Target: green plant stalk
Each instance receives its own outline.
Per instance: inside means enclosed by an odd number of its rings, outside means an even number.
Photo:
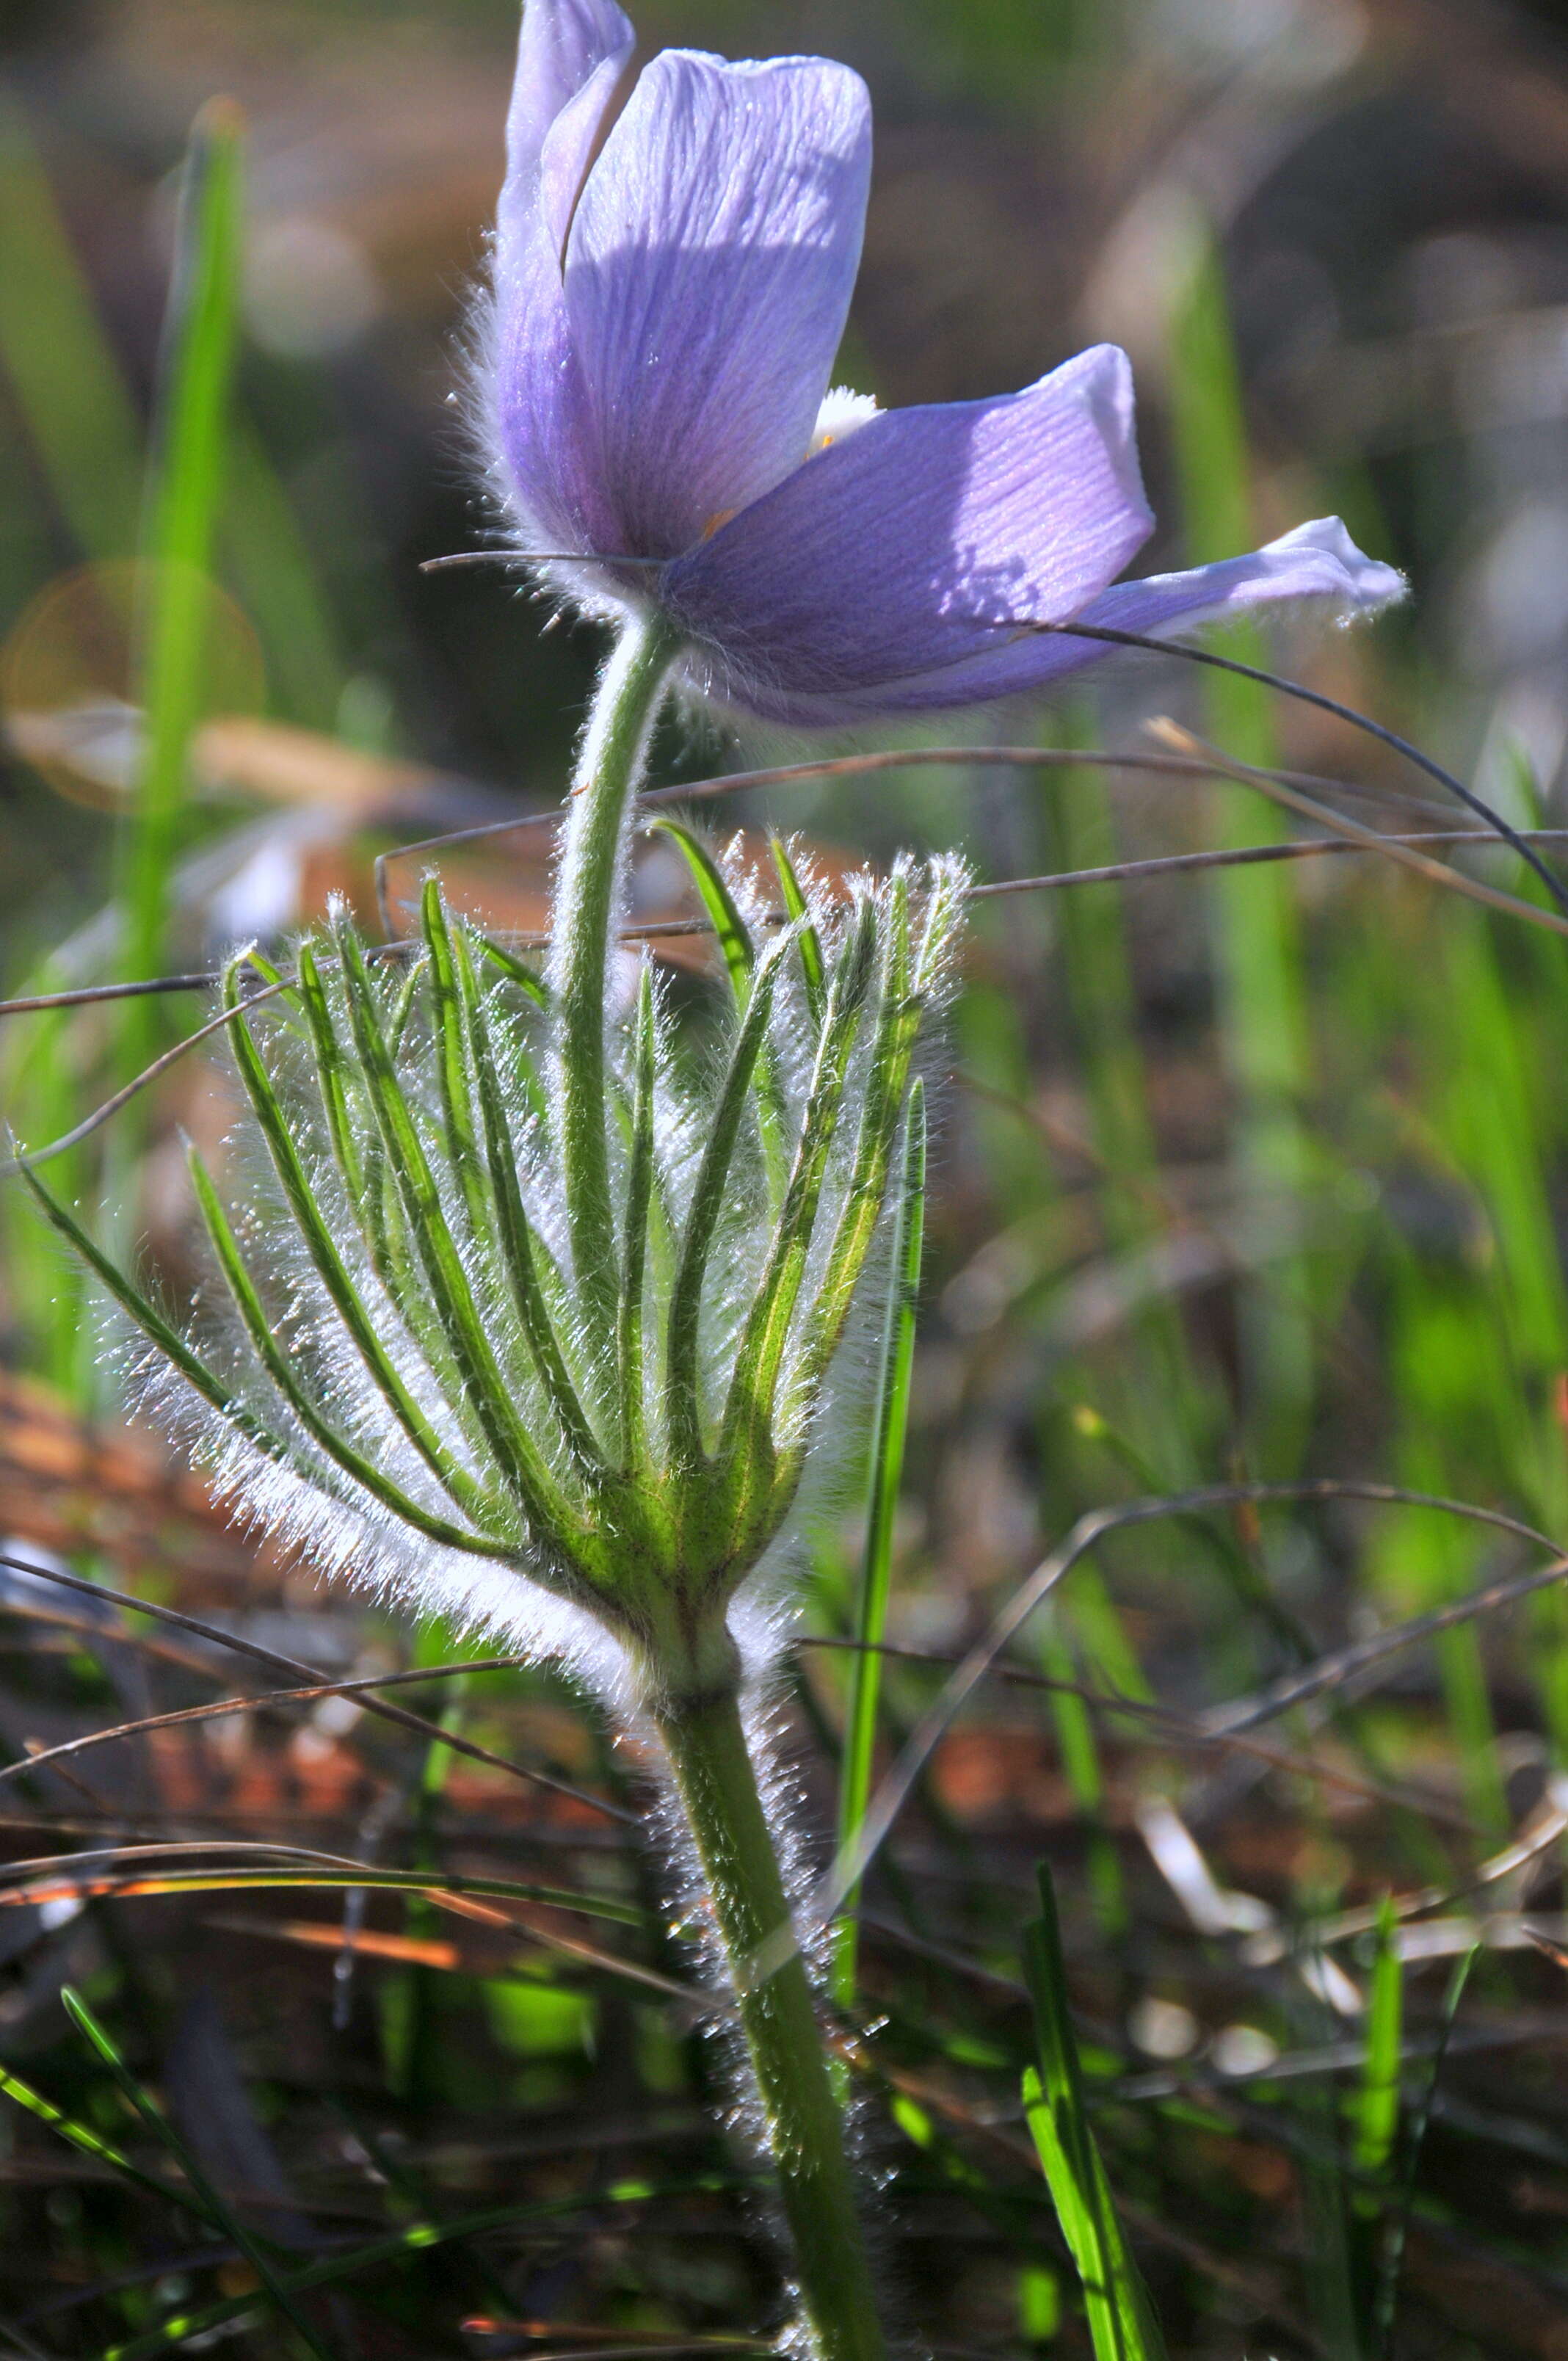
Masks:
[[[579,1303],[599,1368],[600,1404],[613,1400],[614,1345],[619,1323],[619,1267],[609,1168],[605,1029],[609,938],[624,846],[630,802],[640,779],[674,648],[667,625],[656,615],[627,624],[609,659],[592,711],[570,799],[565,848],[554,904],[550,979],[559,1014],[557,1095],[559,1141]]]
[[[802,2306],[820,2361],[882,2361],[885,2349],[844,2139],[844,2127],[816,2015],[805,1961],[797,1950],[762,1980],[748,1965],[789,1922],[788,1905],[733,1687],[669,1703],[654,1716],[698,1853],[719,1937],[731,1971],[738,2011],[764,2116],[779,2193],[793,2243]]]

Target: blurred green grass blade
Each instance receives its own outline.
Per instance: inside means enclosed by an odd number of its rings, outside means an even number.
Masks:
[[[1358,2171],[1369,2177],[1380,2177],[1387,2170],[1398,2125],[1403,2015],[1403,1968],[1397,1942],[1397,1924],[1391,1896],[1385,1896],[1377,1917],[1366,2024],[1366,2053],[1353,2103],[1354,2124],[1353,2158]]]
[[[1401,1429],[1400,1473],[1418,1485],[1428,1476],[1509,1489],[1549,1531],[1568,1527],[1568,1461],[1556,1409],[1556,1384],[1568,1361],[1568,1310],[1552,1198],[1554,1095],[1539,1082],[1557,1040],[1555,999],[1528,993],[1511,939],[1480,914],[1451,907],[1438,941],[1437,979],[1411,1005],[1420,1065],[1407,1123],[1440,1188],[1466,1192],[1469,1237],[1463,1261],[1394,1240],[1394,1346]],[[1494,1832],[1508,1825],[1481,1635],[1464,1629],[1444,1636],[1438,1653],[1471,1810]],[[1559,1752],[1568,1752],[1568,1626],[1562,1599],[1548,1598],[1531,1618],[1539,1636],[1532,1664]],[[1472,1579],[1475,1552],[1448,1533],[1425,1560],[1442,1575],[1444,1598]]]
[[[1414,2208],[1420,2159],[1447,2049],[1472,1970],[1482,1949],[1479,1939],[1456,1960],[1444,1994],[1436,2050],[1410,2125],[1398,2211],[1384,2247],[1373,2310],[1373,2353],[1384,2361],[1392,2354],[1405,2248]]]
[[[20,1192],[0,1189],[0,1249],[16,1325],[35,1348],[17,1358],[54,1386],[67,1400],[85,1406],[92,1395],[98,1345],[93,1322],[85,1316],[86,1292],[81,1268],[74,1260],[39,1257],[31,1249],[33,1214]],[[72,1129],[82,1114],[71,1011],[60,1009],[9,1027],[0,1072],[6,1119],[18,1134],[47,1141]],[[85,1149],[78,1148],[56,1161],[56,1174],[62,1194],[79,1197],[84,1185]],[[42,992],[68,987],[71,980],[52,961],[46,961],[27,981]]]
[[[1071,2026],[1054,1890],[1048,1869],[1040,1866],[1041,1916],[1025,1928],[1024,1966],[1034,2010],[1039,2065],[1025,2070],[1023,2087],[1025,2114],[1063,2233],[1080,2279],[1096,2361],[1167,2361],[1163,2335],[1120,2224],[1087,2115],[1079,2055]]]
[[[1097,888],[1061,896],[1057,912],[1069,1007],[1088,1098],[1092,1144],[1102,1175],[1095,1195],[1111,1253],[1133,1255],[1168,1235],[1171,1224],[1162,1206],[1146,1060],[1120,891]],[[1128,1408],[1146,1459],[1157,1472],[1155,1488],[1197,1481],[1207,1427],[1205,1388],[1190,1351],[1179,1311],[1164,1291],[1139,1309],[1133,1323],[1138,1345],[1128,1378]],[[1049,865],[1068,873],[1112,862],[1119,857],[1112,812],[1102,776],[1086,766],[1054,780],[1046,807]],[[1069,742],[1093,742],[1086,715]]]
[[[216,101],[197,120],[181,203],[179,249],[166,324],[163,387],[145,553],[149,562],[146,611],[141,620],[141,682],[145,742],[122,879],[123,973],[131,979],[155,975],[162,966],[167,915],[167,882],[178,847],[190,739],[200,711],[210,567],[224,489],[241,255],[243,122],[231,102]],[[128,1003],[126,1056],[133,1063],[144,1062],[154,1027],[151,1001]]]
[[[1292,1655],[1306,1664],[1314,1653],[1309,1635],[1277,1597],[1266,1575],[1242,1543],[1231,1514],[1200,1514],[1180,1522],[1199,1537],[1249,1620],[1264,1623]],[[1079,1583],[1075,1596],[1062,1607],[1068,1620],[1087,1633],[1092,1619],[1101,1636],[1098,1644],[1111,1647],[1112,1654],[1102,1659],[1113,1685],[1129,1696],[1153,1696],[1124,1640],[1116,1642],[1117,1612],[1102,1585]],[[1086,1441],[1100,1444],[1132,1477],[1139,1491],[1153,1495],[1170,1488],[1157,1467],[1128,1437],[1090,1404],[1079,1404],[1073,1409],[1073,1429]]]
[[[231,423],[226,469],[231,493],[223,516],[222,543],[244,605],[260,635],[277,713],[305,727],[334,734],[348,669],[340,626],[292,502],[249,419],[236,415]]]
[[[857,1839],[871,1796],[882,1664],[878,1649],[885,1637],[895,1521],[908,1422],[924,1238],[927,1136],[923,1087],[917,1081],[912,1091],[906,1120],[903,1173],[890,1243],[890,1278],[872,1434],[868,1521],[855,1620],[855,1635],[863,1645],[852,1660],[848,1713],[839,1773],[838,1841],[841,1852]],[[831,1987],[839,2007],[851,2008],[855,1998],[858,1939],[851,1892],[834,1934]]]
[[[391,2263],[486,2233],[533,2222],[551,2223],[609,2207],[641,2206],[660,2199],[755,2190],[755,2181],[732,2173],[706,2173],[665,2183],[629,2180],[554,2199],[489,2208],[439,2222],[418,2221],[348,2252],[330,2255],[287,2278],[286,2285],[291,2294],[334,2285],[386,2263]],[[254,2310],[258,2298],[250,2293],[231,2297],[169,2320],[104,2352],[98,2361],[149,2361]]]
[[[1073,1692],[1083,1677],[1081,1668],[1064,1635],[1061,1616],[1043,1616],[1037,1653],[1044,1675],[1059,1685],[1049,1697],[1062,1772],[1087,1831],[1087,1872],[1102,1932],[1110,1938],[1124,1934],[1129,1923],[1126,1894],[1121,1866],[1105,1817],[1106,1783],[1093,1716],[1084,1697]]]
[[[117,2148],[84,2124],[66,2114],[11,2070],[0,2065],[0,2092],[82,2152],[159,2199],[173,2202],[194,2212],[209,2224],[214,2219],[207,2207],[189,2190],[159,2181],[153,2175],[144,2172]]]
[[[1240,1180],[1248,1194],[1279,1201],[1282,1219],[1310,1187],[1313,1163],[1301,1114],[1310,1084],[1310,1040],[1300,930],[1291,879],[1285,865],[1221,872],[1213,881],[1222,1049],[1240,1103],[1235,1145]],[[1198,564],[1242,554],[1254,544],[1249,455],[1222,258],[1207,236],[1193,258],[1189,286],[1173,319],[1171,343],[1172,421],[1188,562]],[[1298,1464],[1312,1407],[1315,1357],[1305,1270],[1281,1256],[1267,1297],[1250,1292],[1242,1308],[1248,1400],[1244,1406],[1244,1429],[1270,1475],[1286,1476]],[[1260,684],[1218,672],[1206,674],[1202,689],[1210,733],[1231,752],[1264,768],[1279,760],[1268,695]],[[1238,849],[1271,840],[1278,823],[1261,798],[1227,788],[1222,808],[1221,842]],[[1261,664],[1267,654],[1256,625],[1244,622],[1215,635],[1215,645],[1244,662]]]
[[[439,2101],[437,1975],[427,1964],[413,1960],[399,1966],[383,1981],[378,2015],[389,2082],[400,2099],[419,2110]],[[457,1758],[453,1749],[437,1738],[426,1749],[414,1792],[411,1865],[438,1879],[442,1812],[450,1774]],[[440,1912],[428,1893],[410,1891],[404,1905],[404,1932],[416,1941],[436,1935]],[[444,1697],[438,1719],[442,1730],[458,1732],[468,1683],[460,1676]],[[430,1623],[422,1629],[414,1655],[439,1663],[444,1655],[448,1638],[440,1623]]]
[[[104,335],[88,286],[21,109],[12,98],[0,92],[0,357],[51,492],[82,552],[91,558],[130,555],[137,543],[141,498],[140,431],[137,414],[116,357]]]
[[[71,2017],[109,2069],[144,2125],[164,2145],[213,2218],[218,2222],[253,2267],[277,2310],[291,2323],[308,2348],[321,2361],[335,2361],[281,2281],[269,2255],[241,2217],[225,2200],[175,2127],[134,2075],[107,2032],[78,1993],[69,1985],[61,1986],[60,1999]]]

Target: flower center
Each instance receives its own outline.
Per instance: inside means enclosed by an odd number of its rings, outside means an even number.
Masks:
[[[828,392],[820,407],[806,456],[811,458],[860,429],[881,412],[873,397],[837,387]]]
[[[806,456],[807,461],[860,429],[881,412],[874,398],[841,387],[831,390],[821,404]],[[740,512],[732,507],[715,511],[703,523],[700,539],[707,544]]]

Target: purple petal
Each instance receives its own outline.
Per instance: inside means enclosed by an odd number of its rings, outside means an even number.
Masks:
[[[1407,586],[1398,571],[1360,553],[1338,518],[1304,523],[1255,553],[1197,568],[1117,584],[1069,616],[1083,624],[1164,638],[1268,604],[1309,599],[1326,601],[1341,619],[1373,612],[1403,596]],[[749,682],[736,692],[738,701],[771,719],[802,727],[847,722],[875,713],[908,712],[983,702],[1040,689],[1117,653],[1113,645],[1067,635],[1009,632],[991,635],[991,643],[968,660],[905,678],[866,679],[836,697],[794,693],[782,663],[773,665],[773,693],[754,694]]]
[[[692,52],[660,54],[644,71],[589,175],[572,225],[564,274],[572,342],[589,403],[602,482],[619,527],[600,547],[671,556],[768,491],[804,460],[843,328],[858,266],[870,170],[871,115],[864,84],[848,69],[809,58],[733,65]]]
[[[604,498],[586,391],[573,350],[562,282],[562,255],[571,219],[605,121],[628,67],[634,38],[629,22],[610,0],[527,0],[508,132],[509,169],[499,204],[492,271],[493,299],[484,326],[485,347],[477,374],[484,434],[495,456],[498,490],[530,545],[549,549],[615,545],[617,522]]]
[[[632,27],[614,0],[526,0],[521,33],[518,61],[507,127],[508,168],[499,207],[499,226],[502,239],[521,226],[520,215],[531,212],[535,201],[536,180],[548,135],[557,120],[600,69],[616,60],[617,71],[623,71],[635,43]]]
[[[695,636],[730,659],[738,701],[850,698],[973,658],[990,631],[1016,618],[1069,616],[1113,579],[1151,531],[1134,443],[1131,368],[1118,348],[1102,346],[1079,356],[1024,392],[992,401],[904,410],[877,416],[808,462],[766,499],[665,572],[663,595]]]

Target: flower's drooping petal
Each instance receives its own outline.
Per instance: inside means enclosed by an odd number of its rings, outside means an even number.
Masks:
[[[1343,620],[1374,612],[1404,596],[1407,586],[1398,571],[1360,553],[1337,517],[1308,522],[1250,555],[1192,569],[1117,584],[1070,616],[1053,619],[1167,638],[1265,605],[1304,600],[1323,601]],[[772,720],[805,727],[854,722],[872,714],[941,709],[1036,691],[1118,653],[1114,645],[1064,634],[1008,631],[987,634],[990,643],[967,661],[895,680],[889,678],[833,697],[755,694],[748,685],[738,699]]]
[[[1374,612],[1403,597],[1408,586],[1397,569],[1363,555],[1337,517],[1304,523],[1254,553],[1190,569],[1116,584],[1070,620],[1091,626],[1165,638],[1266,605],[1308,600],[1326,602],[1340,620]],[[949,675],[898,685],[874,702],[881,710],[915,710],[949,706],[1033,690],[1118,653],[1113,644],[1043,633],[997,646]]]
[[[610,67],[610,87],[630,59],[635,38],[630,22],[613,0],[525,0],[517,68],[507,127],[508,170],[499,205],[499,232],[503,240],[516,232],[536,203],[538,176],[548,136],[559,118],[595,76]]]
[[[1077,357],[1022,393],[992,401],[903,410],[869,418],[705,544],[665,570],[663,596],[695,637],[722,657],[716,686],[762,711],[776,712],[869,695],[873,708],[902,683],[971,660],[999,626],[1071,615],[1110,583],[1148,535],[1153,521],[1143,493],[1134,438],[1131,368],[1120,349],[1102,346]]]
[[[570,230],[564,279],[571,339],[590,406],[603,489],[619,522],[619,537],[599,546],[641,555],[673,556],[771,489],[804,460],[842,332],[859,261],[870,172],[870,101],[858,75],[828,61],[801,58],[733,66],[696,53],[669,51],[646,67],[589,174]]]

